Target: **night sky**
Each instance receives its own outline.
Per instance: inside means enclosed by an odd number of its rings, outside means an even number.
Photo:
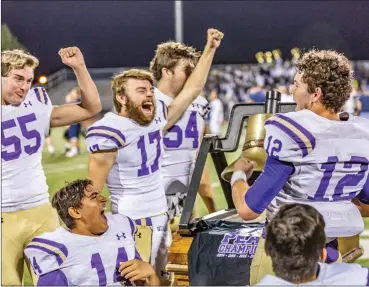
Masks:
[[[57,53],[60,48],[72,45],[80,47],[85,56],[88,67],[96,67],[147,66],[154,53],[157,44],[175,37],[174,26],[174,2],[167,1],[30,1],[2,1],[2,22],[6,23],[21,42],[35,55],[40,59],[40,66],[37,72],[49,74],[63,67]],[[184,33],[184,42],[202,50],[206,40],[206,29],[212,27],[217,28],[225,33],[225,38],[215,58],[215,64],[235,63],[255,63],[255,52],[280,48],[284,55],[289,55],[291,47],[299,47],[304,49],[317,48],[330,48],[343,52],[352,60],[369,59],[369,2],[357,1],[249,1],[188,1],[183,3]]]

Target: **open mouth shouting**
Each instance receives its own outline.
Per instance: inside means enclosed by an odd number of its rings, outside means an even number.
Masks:
[[[147,101],[149,102],[144,102],[141,106],[142,111],[145,116],[151,116],[154,110],[154,103],[151,101]]]

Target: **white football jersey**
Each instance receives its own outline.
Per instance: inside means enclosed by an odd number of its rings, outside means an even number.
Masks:
[[[320,285],[333,286],[337,285],[352,286],[369,286],[369,279],[368,268],[362,266],[358,264],[350,263],[352,264],[344,263],[333,263],[329,264],[323,263],[319,263],[319,273],[316,279],[308,283],[296,284],[286,281],[275,276],[270,275],[266,275],[257,285],[283,285],[281,286],[290,285],[309,285],[307,286],[316,285]]]
[[[31,264],[36,275],[41,276],[47,274],[55,274],[55,271],[61,271],[68,286],[73,285],[93,285],[97,286],[114,285],[121,285],[120,279],[117,272],[121,262],[125,262],[134,259],[141,259],[135,247],[134,232],[135,234],[135,225],[131,219],[122,215],[112,215],[107,215],[109,228],[105,233],[99,236],[88,236],[72,233],[63,227],[58,228],[56,231],[45,233],[40,236],[35,237],[26,247],[24,251]],[[56,278],[53,285],[63,285]]]
[[[199,96],[188,108],[180,119],[168,131],[163,140],[165,153],[164,151],[162,166],[165,190],[167,194],[175,194],[177,191],[185,193],[189,184],[191,177],[191,172],[196,160],[197,151],[199,148],[201,143],[200,141],[204,132],[205,124],[204,118],[208,111],[208,101],[203,97]],[[162,100],[168,107],[174,99],[162,93],[156,87],[155,92],[155,96],[157,100]],[[179,186],[176,182],[180,182]]]
[[[351,200],[359,194],[368,179],[369,147],[369,121],[350,115],[349,121],[332,121],[319,116],[309,110],[274,115],[265,124],[266,134],[264,144],[265,150],[270,157],[293,164],[294,170],[281,190],[267,208],[267,217],[269,221],[278,210],[280,206],[287,203],[300,203],[311,204],[321,212],[326,222],[326,235],[331,237],[356,235],[362,231],[364,226],[360,213]]]
[[[143,218],[157,215],[167,211],[167,207],[164,188],[162,180],[161,162],[163,153],[163,129],[166,124],[166,107],[164,103],[160,101],[156,101],[156,114],[152,123],[147,126],[141,126],[131,119],[109,112],[100,120],[94,123],[88,130],[86,138],[86,143],[87,147],[90,152],[108,150],[118,148],[117,153],[116,160],[107,177],[107,185],[110,192],[110,197],[112,204],[112,212],[115,213],[123,214],[133,219]]]
[[[10,212],[32,208],[48,202],[49,195],[45,176],[41,162],[45,136],[48,132],[50,124],[50,118],[53,107],[45,89],[40,87],[30,89],[26,96],[24,102],[18,106],[8,105],[2,105],[1,108],[2,115],[1,134],[2,182],[2,212]]]

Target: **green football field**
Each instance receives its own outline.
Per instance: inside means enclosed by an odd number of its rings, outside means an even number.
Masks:
[[[49,191],[51,198],[58,189],[64,186],[66,182],[70,182],[74,180],[86,178],[87,174],[88,155],[89,155],[84,146],[84,139],[81,138],[81,154],[73,158],[66,158],[64,155],[64,146],[65,142],[63,138],[63,134],[64,128],[52,129],[52,138],[56,151],[54,158],[50,156],[47,151],[46,144],[43,153],[43,166],[46,174]],[[225,208],[226,204],[211,157],[209,156],[207,160],[206,165],[209,171],[212,182],[214,195],[217,205],[217,209],[220,210]],[[196,206],[197,213],[202,216],[207,214],[207,210],[201,199],[198,196]],[[241,150],[240,148],[237,152],[226,154],[228,162],[229,164],[240,155]],[[24,284],[27,285],[33,285],[29,274],[25,267]],[[366,266],[369,266],[369,257],[367,258],[358,260],[358,262]],[[362,240],[362,242],[369,241],[369,236],[365,235]],[[103,192],[104,195],[109,196],[106,187]],[[369,244],[363,247],[369,251]],[[366,224],[367,229],[369,229],[369,220]]]

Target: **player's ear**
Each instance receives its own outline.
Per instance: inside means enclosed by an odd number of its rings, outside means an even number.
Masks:
[[[126,96],[118,94],[116,96],[116,100],[123,106],[127,105],[126,104],[126,100],[127,102]]]
[[[161,71],[162,72],[162,76],[163,78],[167,78],[171,76],[173,73],[171,70],[165,67],[163,67]]]
[[[71,207],[68,208],[68,213],[72,218],[77,219],[81,218],[81,214],[78,209]]]
[[[320,262],[325,262],[327,257],[327,252],[326,248],[323,248],[321,252],[321,257]]]
[[[315,90],[313,98],[313,102],[317,102],[321,100],[323,93],[321,88],[319,87],[318,86]]]

